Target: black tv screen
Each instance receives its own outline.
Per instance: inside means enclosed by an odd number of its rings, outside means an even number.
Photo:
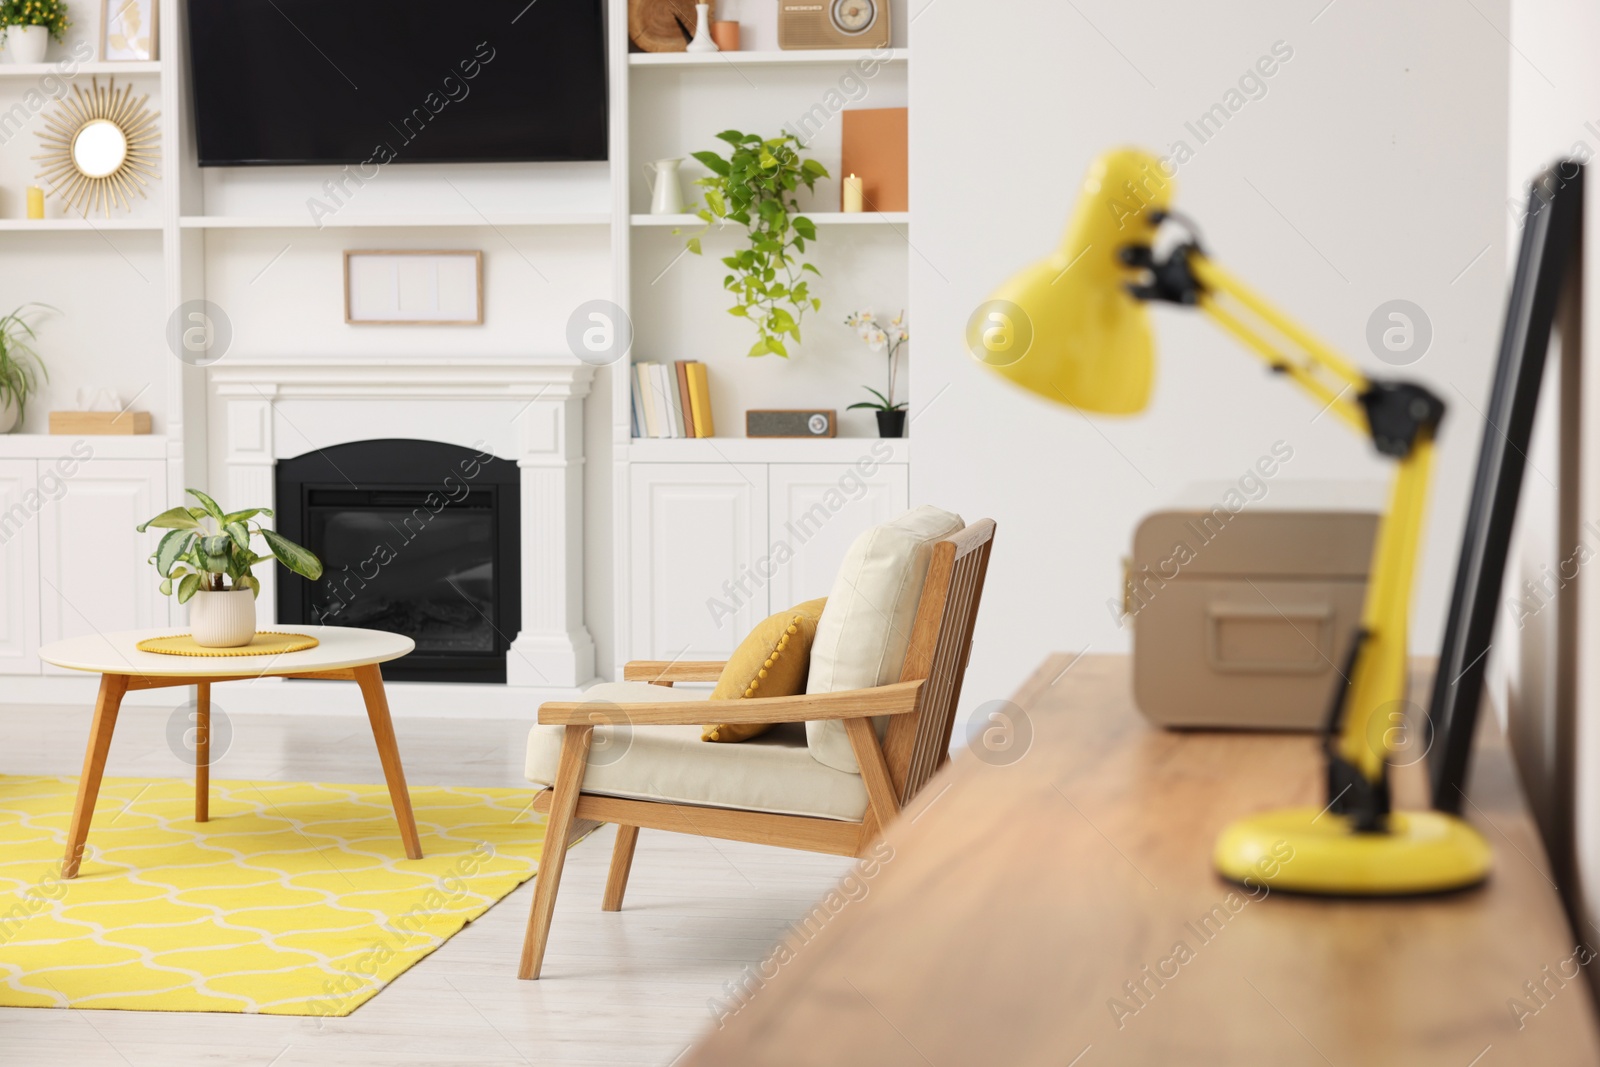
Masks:
[[[190,63],[200,166],[605,160],[607,153],[607,103],[602,0],[486,0],[449,4],[418,0],[188,0]]]

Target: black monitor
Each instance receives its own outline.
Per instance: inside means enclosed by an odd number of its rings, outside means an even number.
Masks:
[[[1465,795],[1469,760],[1524,471],[1552,332],[1564,303],[1581,300],[1575,286],[1584,210],[1584,168],[1579,162],[1562,159],[1532,182],[1486,417],[1460,557],[1426,723],[1433,806],[1438,810],[1459,814]],[[1563,343],[1577,343],[1577,337],[1563,337]]]

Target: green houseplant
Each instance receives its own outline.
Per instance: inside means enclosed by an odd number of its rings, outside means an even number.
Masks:
[[[903,311],[892,319],[887,326],[878,323],[871,310],[862,310],[849,315],[844,323],[857,329],[858,334],[871,351],[887,353],[887,372],[886,393],[881,393],[869,386],[863,387],[877,399],[872,401],[862,401],[849,405],[847,410],[870,409],[875,411],[881,438],[897,438],[903,436],[906,413],[906,401],[894,401],[896,391],[898,356],[901,349],[909,340],[909,333],[905,326]]]
[[[43,304],[27,304],[0,318],[0,433],[7,433],[24,417],[28,398],[36,392],[41,380],[48,381],[48,373],[33,345],[38,336],[25,316],[34,310],[54,310]]]
[[[770,139],[729,129],[716,136],[732,148],[726,158],[710,150],[692,153],[712,174],[695,181],[704,188],[704,204],[696,213],[707,225],[687,240],[688,251],[701,255],[701,238],[715,223],[733,221],[747,228],[748,247],[721,260],[731,270],[722,283],[736,301],[728,313],[751,320],[759,336],[747,354],[788,356],[786,337],[801,342],[800,325],[806,311],[820,310],[821,300],[811,295],[804,272],[821,275],[817,268],[800,257],[817,236],[813,222],[800,214],[795,194],[801,185],[813,191],[817,180],[830,176],[822,163],[799,156],[799,140],[788,133]]]
[[[324,566],[312,552],[251,520],[259,516],[272,516],[268,508],[252,508],[226,514],[209,495],[191,488],[187,491],[201,507],[173,507],[136,528],[141,533],[152,527],[168,529],[150,558],[161,578],[160,590],[165,596],[176,592],[179,603],[191,603],[190,620],[196,642],[210,647],[233,647],[248,644],[254,634],[254,600],[261,588],[250,569],[258,563],[273,557],[292,572],[313,581],[321,577]],[[262,555],[253,551],[252,538],[261,536],[270,554]]]
[[[64,41],[65,31],[71,24],[67,16],[67,5],[61,0],[0,0],[0,29],[4,29],[6,47],[14,63],[40,63],[44,61],[49,39],[53,38],[58,42]]]

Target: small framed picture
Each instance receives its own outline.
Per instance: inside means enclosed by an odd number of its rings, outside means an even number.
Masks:
[[[345,251],[345,323],[350,324],[393,325],[479,325],[483,324],[482,251],[380,250]]]
[[[159,0],[102,0],[101,39],[100,55],[103,61],[150,61],[158,58],[158,22]]]

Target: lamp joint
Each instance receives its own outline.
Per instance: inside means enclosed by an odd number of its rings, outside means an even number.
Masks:
[[[1425,431],[1431,438],[1443,419],[1446,409],[1444,402],[1428,389],[1411,382],[1373,381],[1357,398],[1367,414],[1369,427],[1375,446],[1380,453],[1398,458],[1407,457]]]

